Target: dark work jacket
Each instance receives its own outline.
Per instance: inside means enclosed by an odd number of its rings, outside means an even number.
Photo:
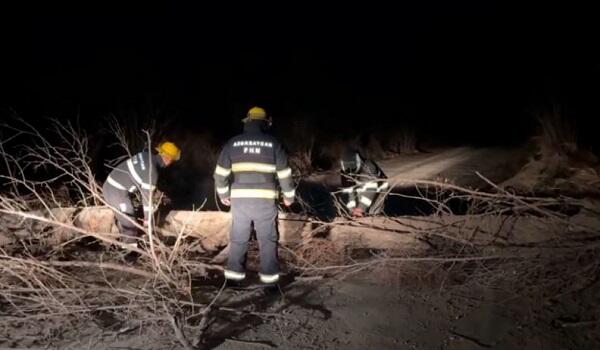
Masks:
[[[342,191],[353,195],[347,197],[346,206],[351,209],[357,206],[365,210],[369,208],[377,194],[387,189],[388,185],[386,180],[386,176],[378,165],[373,161],[360,158],[358,169],[344,170],[342,165],[341,181],[343,189]]]
[[[149,206],[150,191],[155,189],[158,178],[158,169],[164,167],[162,159],[157,155],[146,151],[142,151],[133,156],[129,159],[119,164],[109,175],[106,181],[116,190],[125,191],[132,193],[139,192],[141,195],[144,208],[144,214],[146,218],[151,208]]]
[[[250,121],[245,124],[243,133],[230,139],[223,148],[219,156],[215,170],[214,177],[216,190],[220,198],[252,198],[277,199],[279,195],[278,184],[286,200],[294,201],[295,193],[291,169],[288,165],[287,155],[280,142],[273,136],[265,133],[266,123],[262,121]]]

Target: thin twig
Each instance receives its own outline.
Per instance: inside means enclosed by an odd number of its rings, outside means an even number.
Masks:
[[[175,318],[169,311],[166,305],[167,304],[163,304],[164,309],[168,316],[169,321],[175,333],[175,335],[178,340],[181,344],[186,350],[194,350],[194,348],[190,345],[178,324]]]

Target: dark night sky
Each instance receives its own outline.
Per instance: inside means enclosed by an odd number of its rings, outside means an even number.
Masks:
[[[228,3],[219,8],[201,4],[165,3],[161,5],[57,5],[3,10],[0,16],[2,47],[0,104],[30,118],[80,113],[84,117],[93,117],[152,102],[176,111],[183,125],[215,131],[218,135],[231,135],[238,118],[251,104],[263,105],[278,118],[312,115],[320,127],[333,131],[353,125],[366,129],[410,123],[431,136],[451,142],[512,139],[511,134],[529,131],[531,111],[556,102],[568,106],[569,113],[585,122],[596,114],[600,60],[596,21],[591,16],[591,10],[544,5],[502,7],[498,3],[481,1],[463,2],[431,1],[418,5],[396,5],[397,9],[375,5],[310,6],[300,2],[266,8]]]

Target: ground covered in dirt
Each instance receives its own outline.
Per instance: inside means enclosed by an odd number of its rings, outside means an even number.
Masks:
[[[400,281],[385,284],[373,280],[379,276],[371,274],[366,274],[343,281],[318,282],[302,302],[287,308],[282,319],[272,319],[240,334],[235,339],[265,342],[285,348],[326,349],[473,349],[486,348],[509,349],[595,349],[600,343],[597,325],[581,323],[568,318],[575,314],[581,315],[585,304],[579,306],[575,300],[565,300],[541,309],[533,308],[529,301],[504,291],[486,289],[452,288],[448,290],[422,286],[406,286]],[[241,347],[238,341],[225,340],[220,349],[256,348],[254,344]],[[560,314],[568,311],[563,309],[571,307],[570,313]]]
[[[596,319],[585,319],[597,316],[596,310],[585,310],[594,299],[598,303],[597,283],[577,292],[549,298],[543,302],[528,299],[508,289],[478,287],[473,283],[454,284],[444,273],[432,274],[421,280],[407,279],[403,273],[386,269],[357,272],[341,280],[337,277],[288,278],[281,284],[281,290],[266,292],[261,289],[223,289],[214,304],[225,309],[217,312],[209,327],[207,336],[198,348],[231,349],[453,349],[596,349],[600,344],[600,325]],[[38,323],[23,322],[15,335],[15,328],[0,329],[0,348],[52,349],[179,349],[184,347],[172,337],[173,330],[169,326],[157,327],[149,318],[146,325],[141,321],[118,320],[112,313],[98,310],[89,315],[84,322],[71,323],[66,331],[54,323],[42,320]],[[219,289],[220,280],[213,280],[213,286],[207,286],[206,281],[196,287],[198,293]],[[193,338],[194,334],[188,331],[186,337]]]

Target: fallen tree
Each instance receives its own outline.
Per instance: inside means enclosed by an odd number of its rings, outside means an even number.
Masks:
[[[352,219],[340,217],[330,222],[319,221],[303,215],[286,213],[280,214],[278,227],[281,243],[292,247],[301,244],[310,238],[317,237],[330,240],[341,249],[350,248],[381,249],[430,249],[436,240],[445,240],[459,244],[486,246],[520,246],[556,243],[566,238],[584,240],[595,234],[592,228],[600,226],[600,220],[590,210],[584,210],[578,214],[567,219],[532,215],[453,215],[388,217],[381,216]],[[85,233],[93,233],[95,237],[105,237],[104,242],[111,245],[119,236],[112,210],[106,207],[87,207],[83,208],[64,208],[52,209],[49,214],[39,211],[21,213],[4,210],[5,215],[0,216],[4,228],[0,234],[0,248],[7,250],[23,241],[31,242],[35,241],[50,248],[85,237]],[[220,251],[228,244],[231,216],[226,212],[196,211],[171,211],[155,229],[162,238],[184,237],[193,243],[193,251],[201,253],[212,253]]]

